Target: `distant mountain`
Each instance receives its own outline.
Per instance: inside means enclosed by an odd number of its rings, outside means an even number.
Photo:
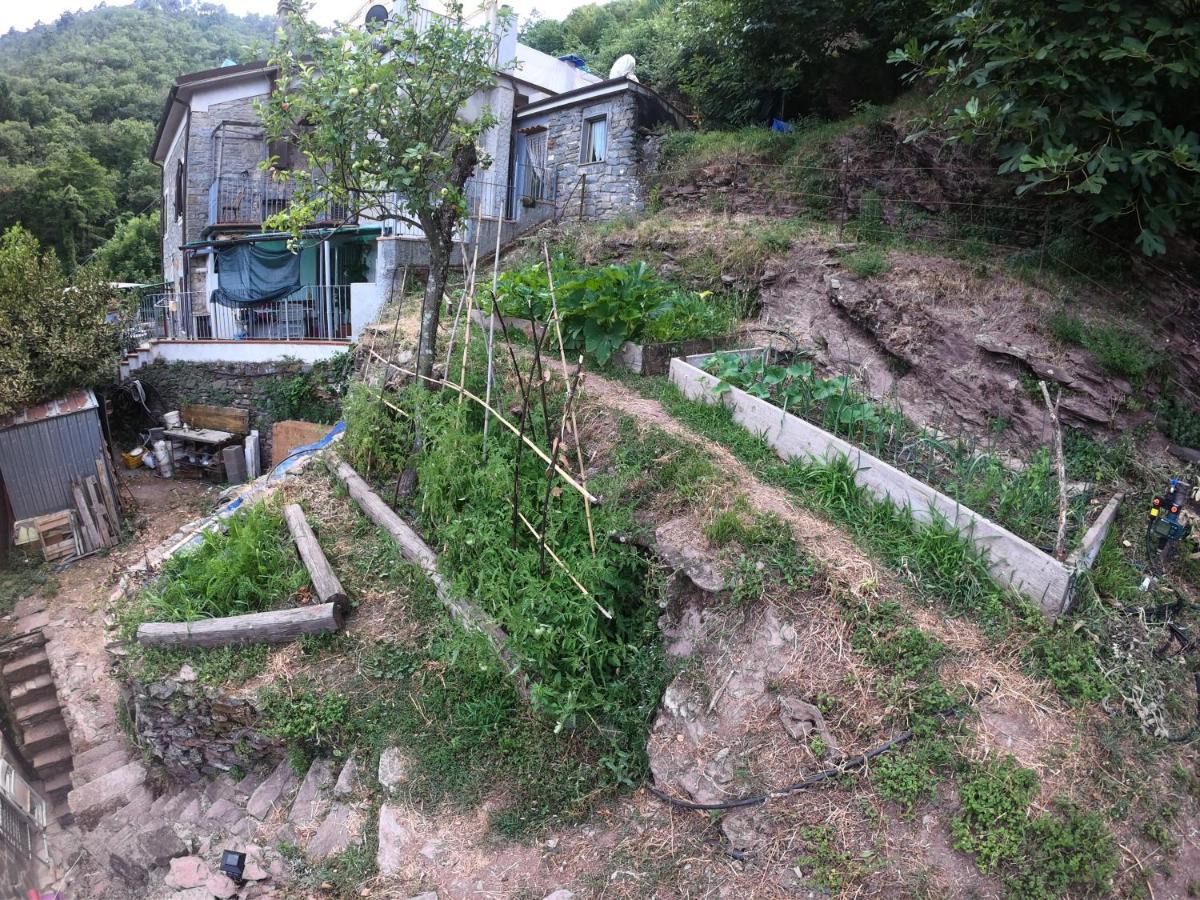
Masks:
[[[261,16],[238,17],[213,4],[172,0],[137,0],[134,5],[63,14],[56,22],[0,36],[0,231],[19,221],[46,245],[56,250],[68,268],[85,260],[112,234],[118,223],[142,213],[152,216],[157,206],[160,171],[146,159],[156,123],[172,81],[181,73],[218,66],[225,60],[247,61],[254,46],[271,40],[275,21]]]

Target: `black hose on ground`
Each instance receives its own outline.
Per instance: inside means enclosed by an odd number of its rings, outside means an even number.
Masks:
[[[858,769],[871,760],[887,751],[908,741],[915,735],[910,729],[898,734],[881,744],[863,753],[845,760],[839,766],[818,772],[797,783],[766,794],[717,803],[698,803],[672,797],[653,785],[647,785],[648,790],[659,799],[677,808],[695,811],[721,811],[759,805],[770,799],[786,796],[809,788],[824,781]]]

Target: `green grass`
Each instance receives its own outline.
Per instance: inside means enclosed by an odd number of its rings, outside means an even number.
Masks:
[[[0,570],[0,615],[8,615],[18,601],[39,592],[44,596],[51,597],[57,593],[58,587],[57,579],[51,574],[50,567],[42,561],[40,557],[23,553],[15,547],[10,553],[8,565]]]
[[[177,554],[165,564],[160,574],[125,611],[122,617],[123,629],[129,637],[139,623],[149,621],[184,622],[264,611],[281,605],[307,583],[307,574],[295,553],[281,515],[265,503],[258,503],[226,520],[225,529],[205,532],[200,547]]]
[[[868,247],[850,251],[841,258],[844,266],[855,275],[861,278],[871,278],[882,274],[890,270],[890,265],[886,251],[873,247]]]
[[[1044,324],[1049,334],[1061,343],[1080,345],[1092,352],[1100,365],[1107,373],[1128,379],[1138,387],[1164,363],[1164,356],[1140,332],[1111,325],[1097,325],[1086,321],[1075,313],[1060,311],[1049,315]]]

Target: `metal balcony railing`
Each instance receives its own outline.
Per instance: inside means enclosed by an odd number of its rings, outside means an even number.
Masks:
[[[209,185],[209,226],[238,226],[259,227],[270,217],[287,209],[296,191],[295,179],[281,180],[264,172],[259,173],[221,174]],[[345,224],[350,220],[349,208],[341,204],[328,203],[319,215],[317,224]]]
[[[351,289],[349,285],[307,285],[281,299],[259,303],[231,306],[211,301],[203,292],[187,292],[157,295],[145,298],[139,305],[139,321],[149,337],[173,339],[227,341],[240,340],[275,341],[323,340],[348,341],[351,333]]]

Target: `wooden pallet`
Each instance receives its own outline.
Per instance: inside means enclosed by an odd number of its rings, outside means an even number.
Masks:
[[[31,523],[38,536],[39,543],[43,557],[47,561],[55,561],[79,555],[81,549],[77,531],[78,527],[75,514],[72,510],[63,510],[58,512],[45,515],[34,518]]]

